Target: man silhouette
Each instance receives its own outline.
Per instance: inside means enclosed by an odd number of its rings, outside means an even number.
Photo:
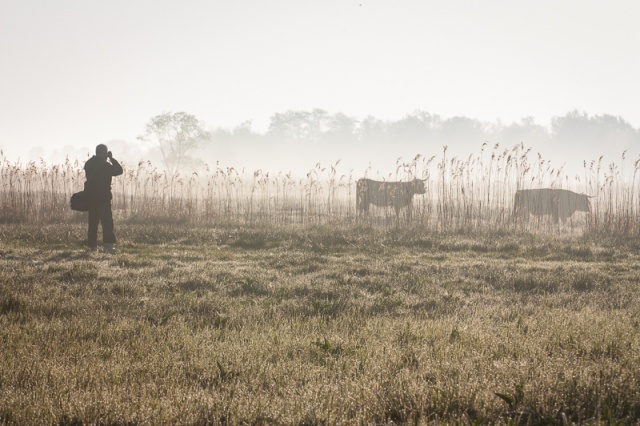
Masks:
[[[102,144],[96,146],[96,154],[86,162],[84,168],[86,176],[85,191],[88,202],[88,246],[93,251],[98,251],[97,239],[98,227],[102,223],[103,249],[105,253],[111,253],[115,252],[116,237],[114,230],[114,225],[111,206],[112,195],[111,191],[112,177],[121,175],[123,171],[122,167],[112,156],[106,145]]]

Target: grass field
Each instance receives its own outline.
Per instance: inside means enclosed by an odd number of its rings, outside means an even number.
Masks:
[[[295,425],[421,423],[501,424],[638,423],[640,418],[640,246],[637,239],[591,237],[577,232],[526,232],[513,230],[469,233],[435,232],[419,226],[381,227],[349,225],[326,226],[139,224],[134,221],[115,222],[121,250],[117,255],[88,253],[82,245],[86,230],[83,223],[0,225],[0,424],[290,424]]]

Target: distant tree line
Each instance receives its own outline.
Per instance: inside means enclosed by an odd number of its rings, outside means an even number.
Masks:
[[[247,121],[232,129],[217,129],[212,134],[212,142],[220,143],[252,141],[316,143],[417,143],[432,142],[456,144],[460,143],[467,144],[471,141],[518,142],[527,141],[538,143],[581,143],[583,147],[600,148],[613,144],[621,147],[640,143],[640,128],[635,128],[622,118],[607,114],[591,116],[574,110],[561,117],[553,117],[549,127],[536,123],[533,117],[525,117],[516,123],[506,124],[500,122],[490,123],[460,116],[444,119],[438,115],[422,111],[416,111],[396,121],[382,120],[369,115],[361,120],[339,113],[331,114],[321,108],[310,111],[291,111],[273,114],[268,129],[263,135],[252,131],[252,121]]]
[[[561,117],[554,117],[548,126],[538,123],[531,117],[526,117],[515,123],[487,122],[460,116],[448,118],[422,111],[416,111],[398,120],[382,120],[369,115],[361,120],[341,113],[332,114],[320,108],[309,111],[291,111],[273,114],[266,132],[260,133],[253,130],[251,121],[244,122],[232,129],[218,129],[211,131],[210,139],[203,148],[203,158],[217,158],[234,160],[238,164],[251,163],[252,156],[265,157],[279,152],[281,157],[287,156],[290,165],[293,158],[309,162],[315,159],[326,162],[345,156],[354,162],[358,159],[376,158],[379,153],[388,156],[437,155],[445,145],[454,155],[468,155],[478,151],[484,142],[506,146],[523,144],[558,164],[566,162],[574,163],[596,159],[604,155],[609,160],[614,160],[626,150],[629,157],[640,155],[640,128],[635,128],[623,118],[607,114],[591,116],[583,112],[572,111]]]
[[[621,117],[607,114],[589,116],[586,112],[572,111],[563,116],[553,117],[547,126],[539,123],[531,116],[512,123],[486,122],[462,116],[446,118],[428,112],[417,110],[397,120],[382,120],[370,115],[360,120],[342,113],[330,113],[322,109],[308,110],[292,110],[272,115],[265,131],[255,131],[252,121],[246,121],[232,128],[205,129],[205,123],[185,112],[166,112],[150,119],[137,144],[121,140],[107,141],[108,145],[129,164],[150,160],[155,165],[161,165],[168,173],[200,171],[205,167],[228,166],[250,170],[306,172],[320,162],[324,166],[340,161],[342,166],[360,173],[365,170],[391,171],[397,159],[410,160],[418,154],[428,157],[441,155],[446,146],[448,158],[478,154],[484,143],[509,148],[522,144],[525,148],[551,162],[555,168],[562,167],[575,171],[603,156],[605,164],[619,161],[624,151],[627,160],[635,162],[640,154],[640,130]],[[90,156],[93,148],[66,146],[51,153],[56,162],[67,158],[84,160]],[[40,147],[32,149],[29,157],[36,160],[44,158],[46,152]]]
[[[204,130],[204,124],[194,116],[183,112],[162,114],[151,119],[141,140],[153,142],[157,148],[156,156],[170,173],[195,171],[214,162],[239,167],[274,170],[306,170],[318,163],[346,162],[360,172],[368,168],[392,169],[396,158],[412,158],[417,154],[428,156],[438,156],[446,145],[449,156],[466,156],[476,153],[483,143],[508,147],[521,144],[539,153],[558,168],[567,164],[574,170],[605,155],[607,161],[616,160],[625,151],[630,159],[640,154],[640,131],[622,118],[606,114],[590,116],[584,112],[572,111],[561,117],[554,117],[548,127],[537,123],[531,116],[514,123],[486,122],[459,116],[444,119],[438,115],[422,111],[416,111],[398,120],[381,120],[369,115],[362,120],[339,113],[332,114],[320,108],[309,111],[289,111],[272,115],[266,132],[257,133],[249,120],[231,129]]]

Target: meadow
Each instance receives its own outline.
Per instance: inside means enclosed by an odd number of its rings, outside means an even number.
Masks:
[[[586,165],[584,176],[571,178],[547,169],[540,158],[533,164],[518,146],[512,150],[495,149],[465,160],[421,158],[397,165],[398,178],[427,178],[429,192],[417,200],[411,220],[380,208],[368,219],[354,215],[352,176],[339,174],[338,165],[317,167],[305,177],[218,169],[198,175],[169,177],[142,163],[114,181],[118,253],[114,255],[85,251],[86,217],[68,210],[68,198],[84,181],[77,162],[57,166],[1,163],[0,262],[0,424],[299,424],[634,424],[640,422],[640,250],[635,167]],[[567,223],[554,224],[547,218],[513,222],[510,207],[515,187],[559,186],[595,195],[592,215],[578,213]]]

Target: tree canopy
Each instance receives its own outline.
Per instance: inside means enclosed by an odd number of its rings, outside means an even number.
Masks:
[[[193,166],[194,160],[190,154],[204,141],[210,137],[209,133],[204,129],[204,124],[193,115],[183,112],[172,113],[166,112],[150,119],[146,127],[146,133],[138,138],[141,140],[153,142],[159,147],[165,167],[171,175],[179,171]]]

